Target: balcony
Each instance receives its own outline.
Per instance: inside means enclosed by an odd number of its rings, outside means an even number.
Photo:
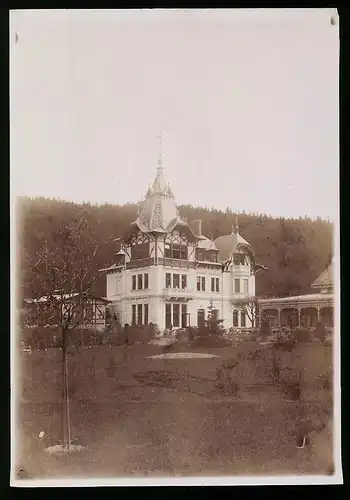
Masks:
[[[183,288],[185,289],[168,287],[163,289],[163,295],[165,299],[165,300],[178,301],[186,301],[193,300],[194,296],[194,291],[193,289]]]

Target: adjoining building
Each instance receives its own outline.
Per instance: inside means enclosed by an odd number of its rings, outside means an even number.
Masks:
[[[264,320],[268,320],[271,326],[278,327],[288,326],[315,327],[318,322],[322,322],[326,326],[333,327],[334,315],[334,294],[333,265],[334,260],[326,269],[310,286],[314,289],[316,293],[290,297],[266,299],[259,299],[259,311],[260,321]]]
[[[209,310],[219,319],[223,320],[223,327],[251,327],[249,318],[235,307],[234,302],[239,298],[255,295],[255,274],[261,267],[251,246],[239,233],[238,218],[231,234],[219,237],[213,241],[202,235],[202,221],[193,221],[190,225],[186,219],[180,216],[172,190],[165,180],[160,160],[153,184],[149,187],[141,204],[138,216],[118,242],[119,248],[113,265],[100,271],[106,274],[107,299],[111,302],[110,306],[121,324],[146,325],[151,322],[156,324],[162,329],[172,327],[200,326],[208,317]]]
[[[80,328],[89,328],[99,330],[103,330],[106,325],[106,312],[109,302],[106,298],[84,293],[83,296],[79,293],[73,293],[65,294],[57,292],[50,297],[44,296],[37,299],[29,298],[23,299],[23,311],[26,317],[26,326],[31,327],[42,325],[58,326],[65,317],[65,315],[70,314],[72,324],[76,324]]]

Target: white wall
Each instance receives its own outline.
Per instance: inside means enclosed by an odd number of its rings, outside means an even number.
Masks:
[[[208,314],[208,308],[212,301],[214,308],[218,309],[220,319],[224,319],[223,327],[230,328],[233,324],[233,311],[234,307],[232,301],[236,298],[241,298],[247,295],[255,295],[255,277],[250,274],[250,266],[238,266],[232,265],[228,272],[222,274],[220,269],[207,269],[203,268],[193,269],[186,269],[178,267],[151,266],[146,268],[124,270],[120,273],[108,274],[106,278],[107,290],[107,298],[115,302],[116,306],[120,312],[122,323],[131,322],[131,304],[149,303],[149,322],[157,323],[161,329],[165,327],[165,301],[163,295],[165,284],[165,276],[166,272],[180,274],[180,289],[181,287],[181,274],[187,274],[187,290],[193,293],[194,299],[187,302],[188,312],[190,316],[190,322],[191,326],[197,326],[197,309],[204,309],[206,319]],[[132,276],[148,273],[149,290],[132,290]],[[197,291],[197,276],[204,276],[206,281],[205,291]],[[211,291],[211,277],[219,278],[219,292]],[[235,293],[234,279],[240,279],[240,294]],[[244,292],[243,279],[248,279],[248,294]],[[251,326],[247,317],[246,326]],[[162,242],[158,242],[158,246],[164,246]],[[241,316],[239,311],[239,325]],[[118,279],[118,288],[115,287]]]

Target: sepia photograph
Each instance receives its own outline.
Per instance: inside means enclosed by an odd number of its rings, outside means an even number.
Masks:
[[[15,10],[10,12],[11,346],[11,487],[41,486],[342,484],[340,373],[339,129],[339,18],[336,9],[213,9]]]

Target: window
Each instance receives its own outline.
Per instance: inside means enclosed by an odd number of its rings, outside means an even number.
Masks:
[[[246,325],[246,314],[243,312],[241,312],[241,327],[245,327]]]
[[[180,246],[176,245],[173,245],[172,248],[172,258],[176,259],[180,259]]]
[[[179,288],[180,286],[180,275],[178,274],[173,274],[173,288]]]
[[[238,312],[239,311],[235,310],[233,312],[233,327],[238,327]]]
[[[244,279],[243,282],[243,289],[244,293],[248,294],[248,279]]]
[[[142,325],[142,304],[138,304],[137,307],[137,323],[138,325]]]
[[[138,290],[141,290],[142,288],[142,274],[140,274],[137,276],[138,282]]]
[[[136,275],[133,275],[132,278],[132,290],[136,290]]]
[[[138,244],[131,247],[131,260],[134,260],[145,259],[149,257],[149,243],[140,243],[142,244]]]
[[[204,309],[199,309],[197,312],[197,323],[198,327],[203,327],[205,323],[205,313]]]
[[[235,293],[240,293],[240,279],[235,279]]]
[[[204,250],[200,249],[196,249],[196,260],[200,261],[204,261]]]
[[[165,276],[165,287],[167,288],[171,288],[171,273],[166,273]]]
[[[132,305],[132,325],[136,325],[136,305]]]
[[[182,289],[186,289],[187,287],[187,275],[182,275],[181,278],[181,287]]]
[[[173,326],[175,327],[179,327],[180,325],[180,304],[173,304]]]
[[[149,285],[148,280],[148,273],[145,273],[144,276],[144,289],[148,289]]]
[[[144,304],[144,324],[147,325],[148,325],[148,304]]]
[[[233,258],[235,266],[236,265],[244,265],[245,263],[245,254],[241,253],[238,253],[234,254],[234,258]]]
[[[165,325],[167,329],[170,329],[172,325],[171,318],[171,304],[165,304]]]
[[[165,244],[165,257],[168,258],[178,259],[187,260],[188,257],[187,246],[183,245],[173,244]]]
[[[188,258],[188,251],[187,246],[181,246],[180,249],[180,259],[185,260],[189,259]]]
[[[169,244],[165,244],[165,250],[164,254],[166,258],[171,258],[172,254],[171,249],[171,245]]]
[[[221,291],[219,289],[219,278],[211,278],[211,291],[213,292],[217,292]]]
[[[182,328],[186,328],[187,326],[187,304],[182,304],[182,309],[181,322],[181,326]]]
[[[205,277],[197,277],[197,291],[205,291]]]

